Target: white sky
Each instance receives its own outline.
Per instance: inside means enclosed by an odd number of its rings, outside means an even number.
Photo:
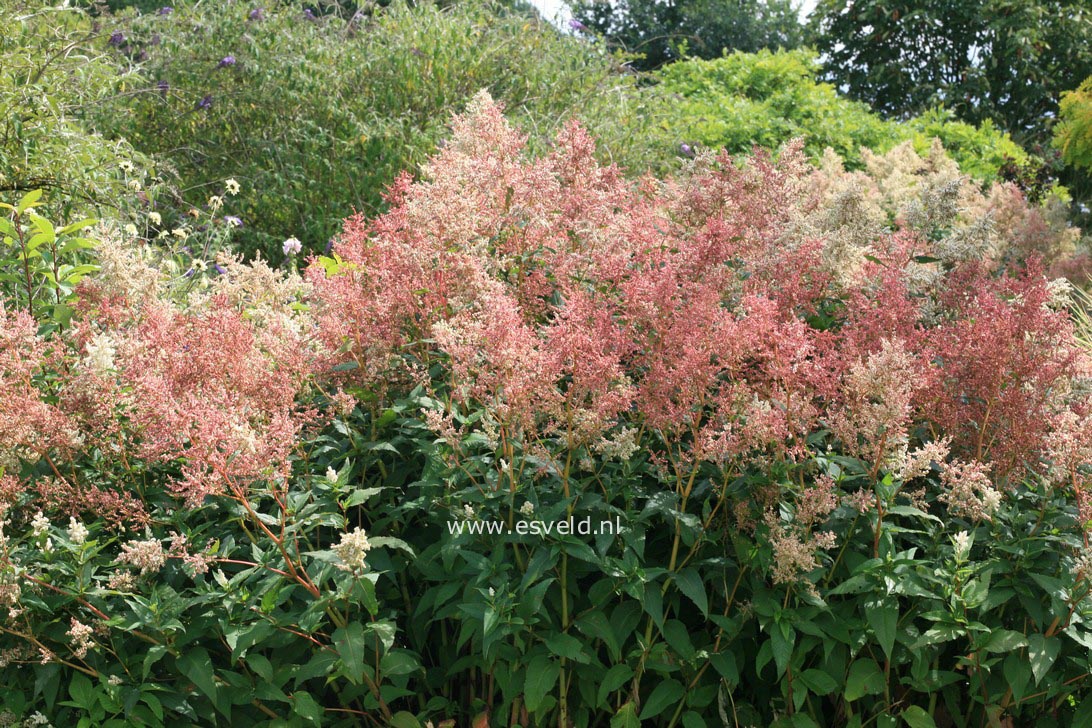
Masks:
[[[531,0],[532,4],[541,12],[543,16],[549,20],[553,20],[558,25],[562,25],[570,19],[571,15],[568,7],[563,0]],[[802,21],[808,16],[815,7],[817,0],[797,0],[801,2],[800,13],[800,17]]]

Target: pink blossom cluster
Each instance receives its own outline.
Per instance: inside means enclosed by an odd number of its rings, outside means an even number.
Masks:
[[[234,308],[214,299],[204,311],[181,311],[165,306],[150,307],[128,343],[118,365],[128,385],[128,416],[139,437],[138,454],[150,461],[181,461],[182,477],[172,486],[191,505],[198,505],[208,495],[220,494],[260,479],[270,480],[287,478],[288,460],[310,415],[298,398],[310,375],[309,352],[296,335],[282,326],[256,327]]]
[[[9,502],[32,487],[44,508],[74,516],[88,514],[104,518],[113,527],[143,527],[150,522],[143,500],[148,471],[160,467],[168,487],[191,508],[210,495],[244,495],[255,481],[284,483],[304,430],[317,417],[304,394],[311,386],[315,358],[306,327],[264,305],[258,315],[231,297],[231,283],[185,302],[145,291],[139,296],[105,274],[82,285],[78,313],[69,329],[46,337],[38,333],[38,324],[25,314],[2,314],[0,321],[0,454],[9,473],[19,473],[19,463],[46,464],[53,475],[3,489]],[[95,453],[115,475],[91,479],[82,475],[77,460]]]
[[[592,139],[574,122],[561,131],[550,154],[532,159],[492,99],[481,93],[455,122],[451,141],[424,167],[421,180],[403,176],[390,192],[390,211],[376,219],[351,218],[334,246],[337,264],[313,265],[307,273],[318,331],[345,383],[372,390],[421,381],[432,366],[442,364],[453,406],[484,407],[506,434],[563,436],[570,447],[590,447],[634,426],[677,461],[732,464],[796,459],[808,453],[807,436],[829,430],[844,450],[891,473],[923,472],[918,453],[942,453],[976,465],[950,471],[949,486],[983,492],[958,481],[958,473],[989,474],[1003,487],[1030,473],[1050,473],[1053,456],[1069,480],[1088,459],[1088,353],[1077,345],[1067,313],[1036,260],[1003,269],[970,256],[941,258],[924,225],[867,228],[867,236],[838,236],[815,223],[832,204],[796,145],[743,159],[701,155],[679,180],[629,182],[613,167],[597,163]],[[927,200],[910,211],[932,220]]]

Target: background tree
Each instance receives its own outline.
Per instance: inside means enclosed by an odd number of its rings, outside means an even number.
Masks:
[[[1048,120],[1056,114],[1058,94],[1074,87],[1092,72],[1092,10],[1085,0],[820,0],[812,20],[818,49],[826,59],[826,76],[885,115],[904,118],[940,103],[963,119],[977,123],[990,118],[1023,142],[1040,143],[1047,141]]]
[[[645,57],[632,65],[643,70],[654,69],[687,55],[703,58],[718,58],[725,49],[751,52],[767,48],[795,48],[803,42],[803,28],[799,23],[797,9],[791,0],[623,0],[570,0],[574,18],[589,28],[605,35],[609,41]]]
[[[1072,192],[1074,197],[1079,203],[1075,209],[1075,218],[1085,228],[1092,219],[1092,212],[1088,203],[1092,198],[1092,77],[1088,77],[1077,89],[1064,93],[1060,100],[1059,121],[1054,127],[1053,145],[1059,150],[1062,162],[1068,165],[1062,179]]]
[[[1075,167],[1092,170],[1092,77],[1089,77],[1075,90],[1063,94],[1060,103],[1060,117],[1055,129],[1055,144],[1060,150],[1064,161]]]

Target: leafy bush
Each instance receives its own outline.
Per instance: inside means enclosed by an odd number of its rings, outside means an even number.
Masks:
[[[103,50],[98,29],[83,12],[40,0],[18,0],[0,7],[0,100],[0,192],[21,195],[40,189],[48,192],[41,204],[42,211],[67,219],[77,215],[108,213],[117,216],[131,211],[115,209],[121,203],[137,209],[143,203],[130,193],[132,188],[143,190],[146,201],[170,170],[160,169],[123,139],[109,138],[89,121],[90,111],[131,91],[133,76],[128,69],[119,69]]]
[[[798,146],[746,159],[701,155],[678,180],[631,182],[596,161],[591,137],[572,123],[536,158],[486,95],[478,95],[419,181],[399,178],[385,216],[349,219],[330,256],[298,274],[221,257],[219,276],[177,276],[158,249],[105,236],[97,247],[99,271],[79,282],[73,316],[62,328],[13,309],[0,313],[1,601],[6,610],[0,649],[7,719],[97,725],[204,723],[372,725],[596,725],[977,725],[984,721],[1069,725],[1087,720],[1092,573],[1086,544],[1092,429],[1088,392],[1092,355],[1074,334],[1061,287],[1028,262],[952,225],[951,195],[935,189],[946,162],[935,156],[922,184],[874,174],[876,188],[905,203],[889,229],[872,230],[847,195],[828,195],[840,176],[809,168]],[[569,521],[594,524],[603,534],[559,533]],[[539,522],[539,534],[519,534],[517,523]],[[487,522],[518,533],[481,533]]]
[[[619,73],[618,60],[529,16],[479,2],[458,3],[444,9],[428,2],[411,7],[400,2],[366,15],[318,15],[293,4],[217,4],[185,2],[166,14],[122,15],[116,27],[115,61],[121,66],[138,63],[146,85],[122,104],[105,105],[103,123],[150,155],[169,159],[178,167],[190,206],[200,206],[210,194],[223,194],[222,179],[237,178],[242,186],[238,243],[244,251],[278,255],[281,241],[293,235],[320,252],[343,218],[357,209],[372,212],[380,207],[382,191],[399,171],[422,163],[441,138],[446,118],[472,93],[487,87],[533,127],[535,142],[545,140],[577,109],[603,139],[607,155],[636,165],[663,157],[647,99],[636,93],[632,76]]]
[[[1063,94],[1060,103],[1059,121],[1054,130],[1055,145],[1060,149],[1065,162],[1078,168],[1092,169],[1092,77],[1089,77],[1076,89]]]
[[[963,171],[987,182],[997,178],[999,169],[1008,162],[1025,165],[1029,156],[1005,134],[987,122],[978,127],[954,120],[949,113],[935,109],[901,123],[882,119],[865,104],[840,96],[832,85],[817,82],[818,62],[812,51],[736,53],[714,60],[690,60],[669,65],[658,74],[662,91],[676,96],[669,127],[679,137],[714,149],[725,148],[732,153],[747,153],[755,146],[772,149],[796,137],[803,137],[809,156],[818,157],[828,146],[855,168],[862,164],[861,147],[884,153],[903,141],[912,141],[920,153],[927,152],[933,138],[938,138],[959,163]]]

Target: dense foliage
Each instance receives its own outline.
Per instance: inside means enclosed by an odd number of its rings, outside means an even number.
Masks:
[[[1085,540],[1092,445],[1091,360],[1066,311],[1067,284],[1043,277],[1043,255],[1055,266],[1072,258],[1064,228],[1033,244],[1014,229],[987,224],[1002,206],[1012,220],[1033,221],[1039,210],[1010,185],[999,202],[965,181],[939,149],[923,158],[906,145],[847,174],[832,157],[814,170],[796,145],[742,159],[701,153],[677,179],[627,181],[617,168],[599,165],[590,135],[570,123],[537,155],[483,92],[415,180],[403,175],[391,189],[387,214],[349,219],[330,254],[303,272],[220,256],[215,265],[180,276],[170,251],[100,228],[93,266],[70,290],[28,284],[26,299],[0,313],[0,604],[0,671],[9,723],[110,726],[209,723],[260,725],[882,725],[1079,724],[1089,713],[1091,563]],[[33,195],[11,206],[1,231],[15,249],[54,247],[79,264],[87,250],[31,210]],[[488,523],[550,525],[547,533],[482,533]],[[595,535],[555,530],[569,519],[620,528]],[[2,263],[6,271],[40,269],[26,252]],[[71,312],[62,322],[44,302],[61,300]]]
[[[296,236],[311,250],[321,252],[341,219],[356,210],[376,211],[383,190],[401,170],[417,166],[437,144],[450,112],[484,86],[534,126],[536,139],[545,141],[576,109],[604,141],[604,154],[631,164],[657,164],[670,146],[658,138],[650,99],[636,91],[633,77],[618,73],[619,61],[526,15],[485,3],[466,2],[442,8],[428,2],[412,7],[401,2],[365,15],[319,14],[297,4],[179,3],[170,11],[120,17],[105,40],[120,68],[136,64],[144,81],[140,92],[103,108],[99,123],[150,155],[169,158],[179,171],[186,202],[200,208],[210,195],[223,195],[222,180],[236,178],[242,186],[236,214],[244,224],[236,239],[242,250],[275,256],[283,239]]]
[[[657,74],[663,92],[673,97],[668,124],[676,136],[712,149],[724,148],[733,153],[748,153],[752,147],[775,148],[792,139],[803,138],[808,155],[818,158],[828,146],[855,168],[862,164],[862,148],[884,153],[903,141],[912,141],[921,153],[928,151],[934,138],[939,139],[965,172],[987,182],[995,180],[1004,167],[1024,168],[1033,163],[1026,153],[1005,134],[986,121],[978,128],[952,119],[950,113],[936,108],[900,123],[883,119],[866,105],[840,96],[832,85],[818,82],[818,61],[811,51],[762,52],[752,54],[738,52],[713,60],[688,60],[672,64]]]
[[[990,119],[1022,141],[1045,142],[1060,93],[1073,88],[1092,73],[1092,12],[1086,0],[917,0],[895,4],[877,0],[821,0],[812,16],[818,49],[825,59],[825,71],[831,80],[884,115],[905,118],[941,103],[965,121],[977,124]]]
[[[1055,144],[1061,151],[1064,162],[1085,170],[1092,170],[1092,75],[1077,88],[1062,95],[1060,105],[1059,121],[1055,128]]]
[[[156,169],[148,158],[136,152],[125,139],[104,137],[89,120],[91,110],[133,90],[133,76],[117,68],[103,48],[98,31],[86,15],[39,0],[0,5],[0,144],[0,191],[10,196],[46,189],[59,214],[67,216],[105,210],[135,198],[127,193],[130,187],[141,189],[157,185]]]
[[[796,6],[789,0],[747,0],[732,2],[713,0],[627,0],[620,2],[605,0],[568,0],[579,29],[601,33],[610,43],[640,55],[632,64],[644,70],[654,69],[686,57],[716,58],[726,51],[754,52],[760,49],[795,48],[802,44],[804,31],[798,20]]]

